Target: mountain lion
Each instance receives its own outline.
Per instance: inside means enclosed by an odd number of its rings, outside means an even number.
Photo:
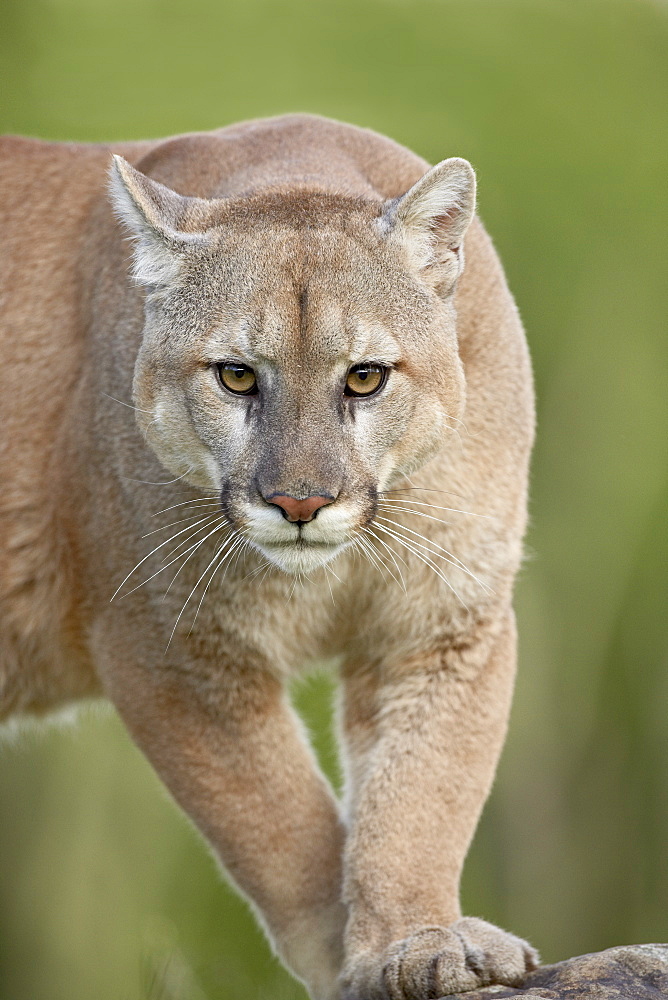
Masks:
[[[0,495],[0,716],[46,713],[55,706],[101,694],[112,700],[132,736],[252,904],[282,959],[317,1000],[423,1000],[492,983],[518,984],[538,958],[527,943],[477,918],[461,916],[458,899],[461,870],[504,740],[515,667],[512,583],[521,559],[534,417],[530,367],[521,324],[495,251],[474,213],[475,175],[465,159],[447,159],[432,168],[410,151],[370,131],[311,116],[291,116],[159,141],[106,145],[59,144],[8,136],[2,140],[2,325]],[[284,689],[294,672],[323,659],[338,663],[345,794],[339,802],[320,772]]]

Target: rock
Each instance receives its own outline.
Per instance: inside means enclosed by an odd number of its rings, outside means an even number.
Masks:
[[[450,995],[447,1000],[556,1000],[668,1000],[668,944],[643,944],[641,945],[615,947],[605,951],[576,957],[551,965],[541,967],[528,975],[522,987],[492,986],[469,992]]]

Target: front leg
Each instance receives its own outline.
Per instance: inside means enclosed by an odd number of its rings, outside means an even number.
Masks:
[[[138,649],[120,648],[118,634],[99,643],[106,688],[130,731],[180,805],[209,840],[232,878],[250,899],[286,964],[306,985],[314,1000],[331,1000],[338,995],[345,913],[341,898],[341,858],[344,834],[335,798],[317,767],[309,746],[275,676],[255,666],[217,664],[213,674],[210,665],[191,661],[185,668],[159,661],[138,666]]]
[[[514,621],[510,612],[500,626],[481,629],[467,644],[429,652],[401,665],[368,670],[349,664],[344,717],[349,746],[351,827],[346,850],[344,894],[350,913],[345,939],[345,958],[342,985],[344,1000],[427,1000],[493,983],[516,984],[537,964],[537,954],[523,941],[476,918],[460,918],[459,883],[464,859],[493,779],[506,728],[513,683],[515,659]]]

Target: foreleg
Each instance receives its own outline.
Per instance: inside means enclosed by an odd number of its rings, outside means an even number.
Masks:
[[[476,918],[460,918],[459,885],[463,863],[492,780],[504,738],[511,699],[515,659],[515,625],[510,613],[500,625],[479,630],[469,643],[430,652],[399,665],[371,670],[349,665],[344,715],[351,756],[349,802],[351,826],[345,856],[344,895],[350,912],[345,941],[344,997],[353,1000],[423,1000],[492,983],[517,984],[538,959],[527,943]]]

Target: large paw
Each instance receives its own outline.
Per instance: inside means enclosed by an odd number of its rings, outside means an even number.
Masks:
[[[527,942],[482,920],[466,917],[447,928],[435,926],[421,928],[403,940],[394,943],[380,956],[366,955],[353,962],[342,976],[342,1000],[434,1000],[452,993],[462,992],[493,984],[519,986],[528,972],[537,967],[539,960],[537,953]]]

